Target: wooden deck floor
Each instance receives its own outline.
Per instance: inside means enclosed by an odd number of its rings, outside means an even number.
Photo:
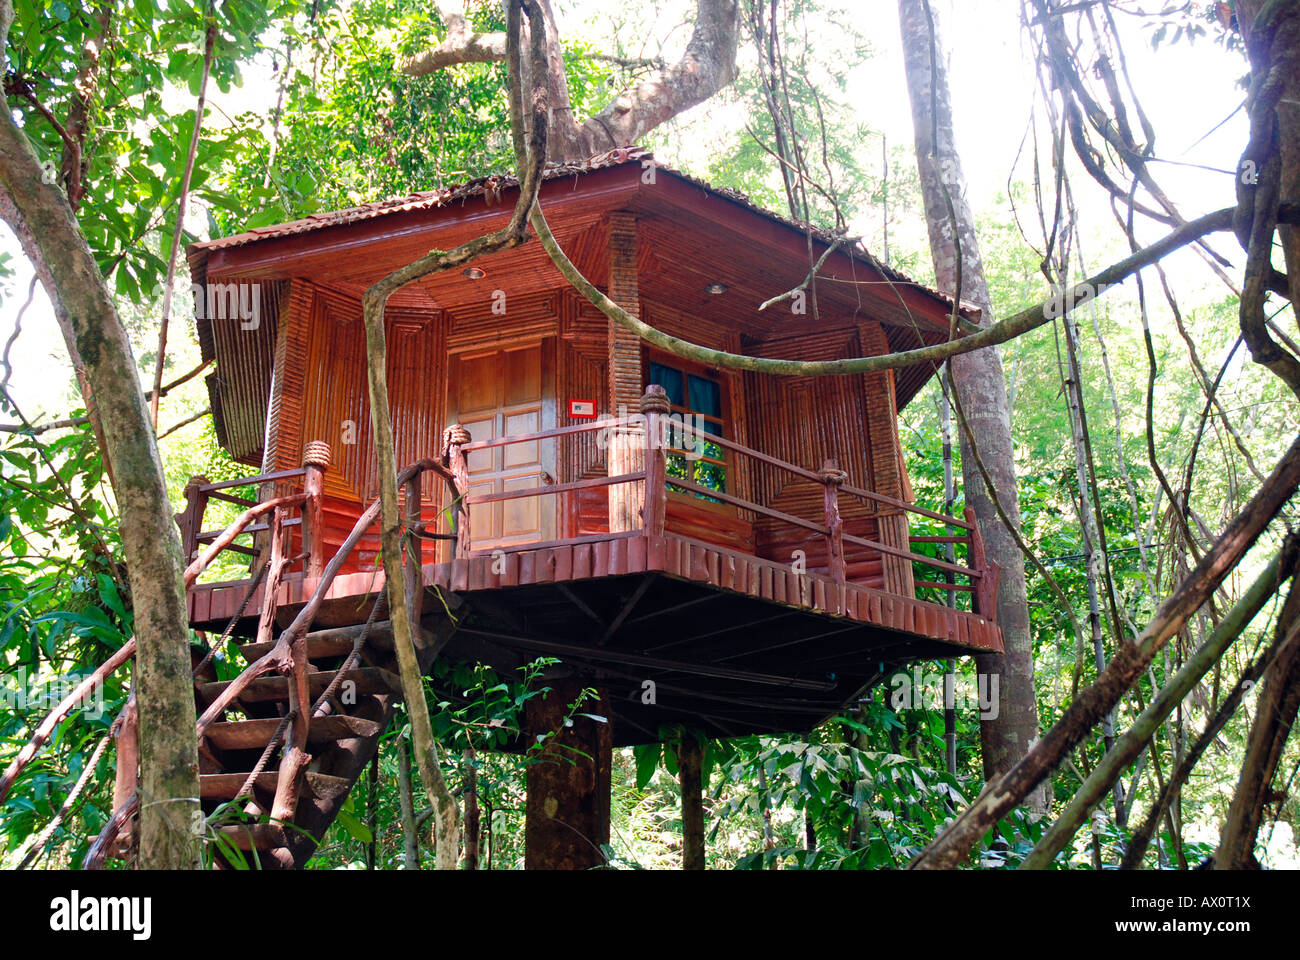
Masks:
[[[677,535],[648,537],[638,532],[631,535],[608,535],[536,550],[523,549],[423,566],[425,586],[463,593],[656,572],[791,607],[916,635],[954,647],[953,654],[1002,651],[1002,636],[998,625],[979,615],[850,583],[838,585],[825,576],[795,573],[791,567]],[[341,626],[364,621],[369,609],[358,601],[383,589],[383,573],[378,571],[340,575],[331,586],[318,625]],[[235,615],[247,591],[247,581],[197,585],[188,596],[191,622],[198,627],[222,625]],[[278,600],[282,613],[290,616],[315,588],[315,581],[298,577],[282,584]],[[246,608],[245,618],[255,618],[261,607],[260,590]]]
[[[797,574],[788,566],[676,535],[648,536],[638,532],[424,565],[425,588],[456,594],[456,624],[444,654],[508,670],[541,656],[554,656],[605,689],[610,700],[599,709],[611,717],[616,745],[655,741],[666,724],[686,724],[722,737],[807,729],[851,705],[854,699],[906,663],[1003,649],[998,625],[978,615],[814,574]],[[315,622],[319,628],[364,623],[385,583],[378,570],[337,577]],[[247,595],[248,582],[197,585],[189,596],[192,623],[221,631]],[[301,578],[281,584],[277,618],[286,624],[316,585]],[[260,590],[246,607],[236,632],[254,630],[261,603]],[[441,616],[437,599],[425,601],[426,627]],[[647,703],[643,695],[647,679],[657,684],[658,698]]]

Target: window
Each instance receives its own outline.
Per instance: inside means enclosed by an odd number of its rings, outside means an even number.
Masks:
[[[697,433],[725,436],[723,388],[721,381],[687,366],[652,361],[648,365],[648,383],[663,386],[669,400],[672,423],[668,436],[668,447],[666,453],[666,471],[668,475],[719,492],[727,492],[727,474],[726,453],[723,447],[696,436]],[[700,493],[691,493],[695,498],[714,503],[722,502]],[[670,491],[681,493],[686,492],[670,486]]]

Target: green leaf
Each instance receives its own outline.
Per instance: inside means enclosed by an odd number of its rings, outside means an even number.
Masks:
[[[353,839],[363,843],[371,843],[373,835],[366,825],[345,809],[340,809],[336,816],[336,820]]]
[[[636,764],[638,789],[644,789],[649,783],[658,765],[662,750],[662,746],[658,743],[633,746],[633,752]]]

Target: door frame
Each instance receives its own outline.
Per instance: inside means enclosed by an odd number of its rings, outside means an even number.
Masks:
[[[558,427],[557,369],[558,336],[553,332],[467,344],[449,349],[447,355],[447,375],[444,387],[445,426],[459,422],[460,416],[453,390],[453,378],[461,361],[514,349],[524,349],[534,346],[541,347],[541,431]],[[540,495],[543,534],[548,534],[534,541],[541,544],[557,537],[561,522],[559,496]],[[555,437],[539,441],[539,456],[542,471],[555,482],[557,467],[557,446]],[[501,545],[501,549],[515,549],[529,546],[530,540]],[[471,543],[472,550],[491,548],[475,543]],[[445,510],[447,503],[444,498],[441,504]],[[548,515],[547,499],[551,500]]]

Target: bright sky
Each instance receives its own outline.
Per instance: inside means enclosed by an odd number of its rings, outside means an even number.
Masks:
[[[951,62],[950,75],[958,143],[969,184],[969,197],[977,213],[994,209],[996,196],[1005,189],[1029,122],[1035,81],[1019,24],[1019,0],[933,0]],[[1204,38],[1151,52],[1149,33],[1136,19],[1121,16],[1134,84],[1148,113],[1157,123],[1157,153],[1166,160],[1232,169],[1245,141],[1245,118],[1240,112],[1207,138],[1206,134],[1233,112],[1244,96],[1234,82],[1245,71],[1241,59]],[[899,49],[896,0],[842,0],[844,12],[868,39],[874,53],[848,65],[849,95],[861,121],[884,134],[894,146],[912,142],[911,118]],[[10,387],[29,417],[62,415],[74,402],[65,350],[40,286],[23,322],[23,330],[13,352],[16,364]],[[635,55],[636,20],[648,18],[646,52],[655,53],[663,36],[669,38],[665,52],[671,58],[685,43],[689,32],[681,26],[689,0],[670,0],[653,5],[616,4],[625,49]],[[1164,185],[1189,217],[1234,202],[1230,175],[1162,163],[1156,169]],[[585,36],[603,50],[615,25],[607,0],[571,0],[561,6],[561,31],[567,36]],[[269,110],[275,93],[265,65],[247,70],[244,88],[214,99],[229,117],[248,109]],[[0,306],[0,341],[8,339],[32,272],[6,230],[0,237],[0,252],[10,252],[17,269]],[[1114,236],[1101,193],[1083,186],[1079,198],[1088,231]],[[698,162],[716,141],[706,134],[680,144],[680,156],[660,156],[669,163]],[[694,111],[708,118],[689,127],[707,134],[710,123],[723,122],[734,128],[736,116],[707,105]],[[814,44],[820,31],[834,44],[837,16],[808,26]],[[1030,169],[1022,159],[1017,178],[1028,179]],[[878,156],[879,140],[862,146]],[[1101,256],[1099,240],[1091,244],[1093,259]],[[923,236],[923,223],[913,224],[917,237]]]

